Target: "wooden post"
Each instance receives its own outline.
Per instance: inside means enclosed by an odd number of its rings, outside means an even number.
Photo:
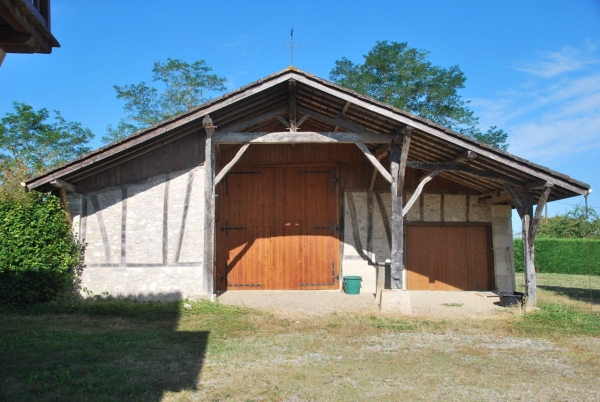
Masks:
[[[205,155],[205,162],[204,166],[205,170],[205,210],[204,233],[204,247],[203,270],[203,289],[205,293],[210,295],[214,294],[215,288],[214,278],[215,258],[215,195],[213,191],[213,186],[215,169],[214,146],[213,137],[215,128],[208,114],[203,120],[203,125],[206,132]]]
[[[404,254],[404,221],[402,213],[402,197],[405,171],[409,148],[412,135],[412,126],[405,129],[401,150],[398,143],[399,139],[392,142],[390,150],[391,167],[390,169],[392,178],[391,189],[391,201],[392,207],[391,220],[392,238],[391,261],[391,288],[402,290],[403,286]]]
[[[504,186],[513,201],[522,222],[523,257],[526,294],[526,308],[534,308],[537,304],[537,297],[536,290],[537,288],[535,266],[535,247],[534,243],[542,211],[544,209],[553,185],[547,182],[537,204],[535,214],[533,214],[533,193],[529,189],[524,189],[523,194],[520,198],[509,184]]]

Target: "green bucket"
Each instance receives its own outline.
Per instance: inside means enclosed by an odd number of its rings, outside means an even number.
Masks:
[[[361,294],[360,293],[360,289],[362,280],[362,276],[344,276],[343,279],[344,290],[346,294],[355,295]]]

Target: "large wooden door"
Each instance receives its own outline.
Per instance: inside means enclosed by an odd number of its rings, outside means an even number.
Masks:
[[[492,290],[494,285],[491,257],[492,256],[491,231],[489,226],[461,226],[407,225],[406,248],[407,290]]]
[[[219,208],[217,226],[217,289],[332,289],[340,287],[336,277],[339,271],[339,253],[337,220],[338,212],[336,177],[335,167],[288,167],[234,168],[219,186]]]

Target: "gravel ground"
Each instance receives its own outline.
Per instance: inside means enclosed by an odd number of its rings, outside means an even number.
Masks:
[[[337,290],[329,291],[229,291],[225,292],[217,298],[220,303],[236,305],[268,311],[277,316],[288,317],[302,317],[314,315],[326,315],[336,312],[348,312],[360,314],[367,314],[380,313],[374,294],[348,295]],[[515,309],[506,309],[497,305],[499,298],[495,297],[482,297],[478,292],[411,291],[404,294],[408,298],[410,315],[435,318],[484,318],[515,313]],[[399,315],[400,311],[385,313],[393,315]]]

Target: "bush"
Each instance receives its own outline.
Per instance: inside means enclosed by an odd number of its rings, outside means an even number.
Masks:
[[[558,239],[540,238],[535,240],[535,265],[537,272],[546,273],[554,273],[584,275],[588,275],[588,245],[589,247],[589,272],[593,275],[600,275],[600,240],[594,239]],[[523,272],[523,244],[522,239],[514,239],[515,268],[517,272]]]
[[[9,197],[0,199],[0,304],[19,305],[48,301],[72,287],[77,276],[83,254],[83,248],[74,238],[66,218],[64,210],[58,198],[52,195],[33,192],[24,197]]]

